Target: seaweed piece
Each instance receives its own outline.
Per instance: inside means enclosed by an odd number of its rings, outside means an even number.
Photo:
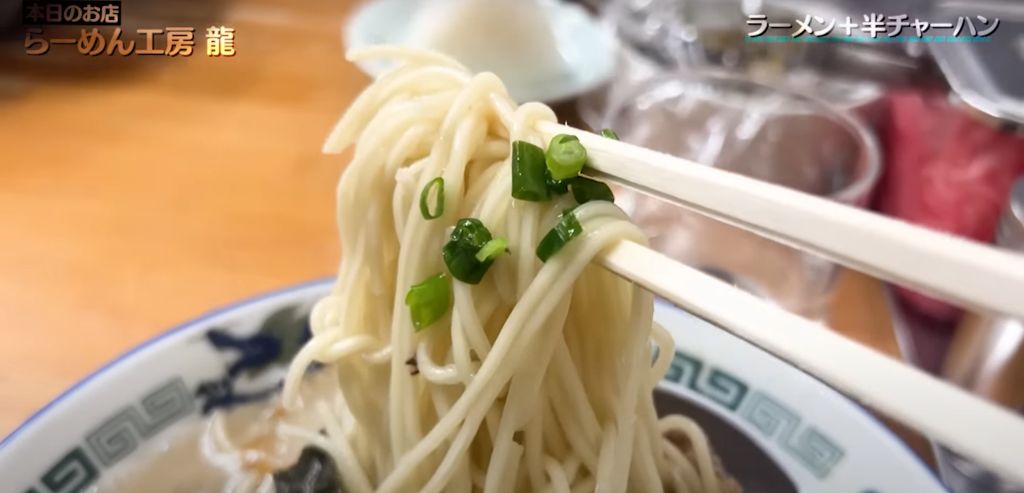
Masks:
[[[343,493],[335,464],[332,458],[324,451],[316,447],[309,446],[304,448],[296,464],[285,470],[274,473],[273,477],[276,493]]]

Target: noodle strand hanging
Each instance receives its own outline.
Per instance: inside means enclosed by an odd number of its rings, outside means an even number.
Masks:
[[[437,54],[396,47],[376,47],[349,54],[353,61],[387,57],[402,63],[362,93],[328,137],[324,151],[337,154],[354,145],[354,156],[337,187],[337,220],[344,255],[333,293],[316,304],[311,321],[313,336],[290,366],[282,398],[286,411],[301,407],[300,391],[308,367],[316,361],[335,373],[341,397],[317,404],[326,424],[323,430],[279,426],[278,434],[321,446],[336,462],[347,493],[462,492],[718,493],[721,487],[706,436],[692,421],[679,415],[658,419],[651,396],[672,355],[671,337],[653,322],[653,296],[591,263],[602,250],[623,240],[646,244],[645,236],[603,192],[581,177],[546,200],[520,200],[512,194],[539,193],[562,182],[549,175],[546,184],[519,182],[517,161],[529,152],[547,154],[548,169],[573,177],[582,165],[572,141],[544,142],[534,128],[538,121],[556,121],[552,109],[537,103],[516,106],[494,74],[473,75],[453,60]],[[690,443],[689,451],[680,451],[668,437]],[[478,270],[453,268],[463,260]],[[652,363],[652,343],[660,349]],[[467,255],[464,246],[479,241]]]

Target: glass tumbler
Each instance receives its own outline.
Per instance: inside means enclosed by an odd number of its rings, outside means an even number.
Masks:
[[[685,72],[657,75],[610,100],[602,127],[614,129],[623,141],[690,160],[697,165],[710,166],[856,206],[865,206],[881,171],[877,143],[867,126],[841,109],[820,100],[736,74],[701,69]],[[828,260],[789,247],[654,198],[627,190],[616,190],[617,201],[651,238],[652,248],[811,320],[823,320],[827,315],[838,267]]]
[[[1024,413],[1024,320],[983,313],[967,313],[961,320],[943,364],[942,374],[950,381],[971,392],[1008,409]],[[1024,485],[999,476],[952,450],[934,443],[939,472],[952,493],[1024,493]],[[1024,177],[1020,177],[1013,183],[1008,201],[1001,215],[995,234],[995,244],[1005,250],[1024,255]]]

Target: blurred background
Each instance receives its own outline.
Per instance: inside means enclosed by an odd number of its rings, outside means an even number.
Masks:
[[[343,59],[346,45],[404,41],[415,30],[410,4],[443,8],[442,1],[124,0],[121,4],[121,39],[146,45],[140,29],[158,29],[156,48],[163,51],[173,27],[195,28],[191,55],[90,54],[78,26],[25,26],[21,1],[0,0],[0,338],[0,433],[4,433],[91,369],[191,314],[283,285],[333,274],[338,262],[333,189],[349,156],[321,156],[321,141],[343,110],[381,67],[356,67]],[[822,196],[945,232],[1017,250],[1024,250],[1024,184],[1013,185],[1024,172],[1024,139],[1019,134],[1024,83],[1024,11],[1020,2],[683,0],[538,1],[547,14],[564,61],[557,79],[517,82],[513,96],[550,102],[561,119],[588,129],[613,128],[623,140]],[[650,233],[655,248],[781,306],[1013,408],[1024,406],[1024,331],[1018,322],[974,313],[856,272],[628,191],[618,191],[619,203]],[[765,36],[789,36],[807,15],[858,22],[868,13],[954,23],[979,16],[1001,22],[986,42],[754,42],[750,14],[793,24],[789,29],[769,29]],[[234,29],[234,53],[210,54],[211,27]],[[938,466],[978,481],[992,480],[939,449]],[[901,436],[934,465],[932,444],[894,424]],[[27,54],[34,38],[75,40],[69,44],[51,42],[45,54]],[[511,59],[484,53],[479,59],[509,62],[493,70],[520,73]],[[115,26],[100,26],[98,32],[110,43]]]

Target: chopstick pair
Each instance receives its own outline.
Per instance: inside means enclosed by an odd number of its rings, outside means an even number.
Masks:
[[[626,186],[799,249],[808,251],[857,270],[952,301],[971,309],[1001,313],[1024,319],[1024,257],[905,223],[825,199],[695,163],[558,124],[543,121],[536,126],[547,139],[562,133],[577,135],[589,154],[587,174]],[[623,242],[601,254],[602,265],[823,380],[848,395],[916,429],[1006,477],[1024,481],[1024,470],[1018,466],[1024,453],[1024,421],[1015,414],[844,337],[820,325],[790,313],[651,250],[630,242]]]

